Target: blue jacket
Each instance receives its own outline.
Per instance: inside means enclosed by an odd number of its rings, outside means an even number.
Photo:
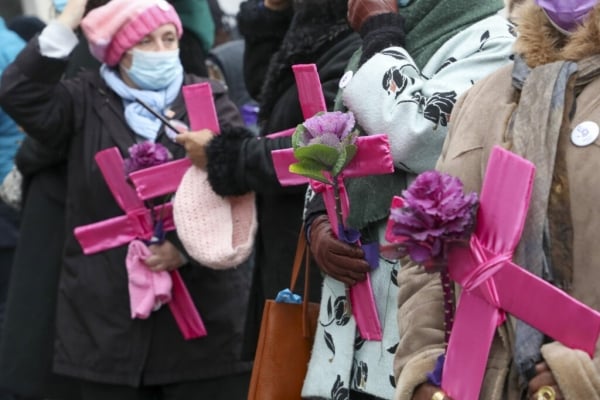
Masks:
[[[18,148],[23,137],[23,134],[20,129],[10,117],[0,108],[0,183],[11,169],[14,161],[14,156]],[[3,43],[0,47],[0,74],[4,71],[7,66],[12,62],[25,45],[25,43],[17,34],[6,27],[4,20],[0,16],[0,43]]]

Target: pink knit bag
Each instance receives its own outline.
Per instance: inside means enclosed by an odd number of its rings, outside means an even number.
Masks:
[[[192,166],[185,173],[176,193],[173,203],[173,216],[178,235],[189,256],[204,266],[215,269],[226,269],[236,267],[249,258],[253,250],[257,224],[255,197],[254,193],[238,196],[221,197],[212,190],[205,170]]]

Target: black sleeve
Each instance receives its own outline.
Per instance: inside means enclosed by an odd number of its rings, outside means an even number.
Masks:
[[[15,163],[20,172],[25,176],[31,176],[41,171],[66,162],[67,158],[67,149],[61,150],[56,149],[52,150],[30,137],[25,137],[15,156]]]
[[[366,20],[361,28],[360,33],[363,40],[363,49],[359,65],[362,65],[365,61],[369,59],[378,52],[386,48],[394,46],[405,47],[405,41],[404,18],[399,14],[391,13],[381,14],[370,17]]]
[[[242,127],[232,127],[222,131],[221,135],[216,136],[210,143],[207,152],[208,164],[207,162],[208,179],[215,193],[224,196],[241,195],[252,191],[263,194],[269,194],[285,192],[291,193],[305,191],[305,185],[282,188],[277,178],[271,155],[272,150],[291,148],[291,137],[285,137],[270,139],[257,137],[247,129]]]
[[[48,58],[40,54],[38,38],[34,38],[30,41],[13,62],[4,70],[0,84],[0,105],[6,113],[30,135],[43,144],[59,150],[64,149],[71,138],[76,132],[77,121],[83,118],[84,113],[75,109],[81,102],[74,99],[83,99],[81,82],[77,79],[61,80],[68,64],[67,60]]]
[[[244,78],[247,89],[251,97],[258,100],[271,57],[279,48],[292,20],[293,12],[291,8],[283,11],[275,11],[265,8],[262,4],[262,0],[248,0],[240,5],[240,11],[238,15],[238,28],[245,41],[244,64]]]

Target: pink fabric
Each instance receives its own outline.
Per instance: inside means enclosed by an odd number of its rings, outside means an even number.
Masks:
[[[135,191],[129,184],[124,173],[124,163],[118,148],[114,147],[99,152],[94,156],[108,186],[120,207],[125,211],[126,215],[95,223],[75,228],[75,236],[82,247],[84,254],[92,254],[129,243],[137,238],[144,238],[149,239],[153,233],[153,228],[150,215],[150,210],[145,209],[143,201],[137,196]],[[179,301],[169,302],[171,310],[179,316],[176,320],[183,335],[186,339],[191,339],[206,336],[206,331],[195,306],[190,297],[186,287],[182,284],[173,286],[172,296]],[[164,210],[158,210],[157,215],[163,215],[165,224],[164,230],[169,231],[174,229],[171,204],[166,204]],[[180,279],[178,271],[172,271],[171,275],[172,280]],[[196,321],[190,324],[184,320]]]
[[[125,215],[75,228],[75,235],[82,247],[85,254],[92,254],[112,248],[127,244],[136,238],[151,239],[153,232],[151,212],[137,195],[135,190],[127,181],[124,172],[122,156],[117,148],[113,147],[100,152],[94,157],[117,203],[125,211]],[[172,204],[155,207],[155,212],[163,216],[165,226],[165,230],[174,230],[172,215]]]
[[[164,271],[158,272],[154,272],[146,265],[145,260],[153,254],[150,250],[142,241],[135,240],[129,243],[128,252],[126,258],[126,266],[128,274],[128,285],[130,301],[131,318],[137,318],[144,319],[148,318],[151,312],[157,310],[164,304],[168,303],[171,299],[172,281],[168,272]]]
[[[176,270],[170,272],[173,288],[172,300],[168,303],[171,311],[185,339],[189,340],[204,336],[206,336],[206,329],[200,316],[196,310],[191,296],[184,283],[178,271]],[[193,309],[194,312],[189,312]]]
[[[325,100],[323,94],[319,76],[315,64],[297,64],[292,66],[293,71],[295,76],[296,84],[298,88],[298,94],[303,114],[305,120],[310,118],[319,112],[327,111]]]
[[[192,130],[196,130],[207,129],[218,135],[220,132],[220,127],[214,102],[211,85],[205,82],[183,86],[182,90],[187,110],[199,110],[196,112],[190,112],[189,115],[190,126]]]
[[[291,128],[283,131],[277,132],[275,132],[267,135],[265,136],[269,139],[274,139],[282,137],[288,137],[292,136],[295,130],[295,128]]]
[[[174,24],[180,38],[183,32],[181,21],[173,6],[165,0],[112,0],[105,5],[92,10],[81,22],[81,27],[88,41],[91,54],[100,61],[110,66],[116,65],[121,59],[124,53],[137,44],[141,39],[161,26],[170,23]]]
[[[465,400],[478,400],[491,344],[497,327],[505,320],[503,312],[508,312],[569,347],[582,350],[593,356],[596,343],[600,334],[600,314],[510,261],[520,239],[526,218],[533,182],[535,167],[528,161],[499,147],[495,147],[490,157],[481,194],[476,229],[469,247],[453,247],[449,253],[448,266],[451,277],[463,286],[447,351],[442,380],[442,388],[451,398]]]
[[[191,161],[187,158],[183,158],[163,164],[136,171],[130,174],[129,177],[135,188],[136,192],[140,199],[145,200],[158,197],[166,193],[173,193],[177,190],[184,175],[192,165]],[[170,179],[165,179],[166,175]]]
[[[134,172],[129,176],[136,189],[138,197],[143,200],[154,198],[167,193],[172,193],[176,192],[181,182],[184,175],[192,166],[191,161],[187,158],[185,158]],[[220,127],[213,99],[212,90],[209,83],[199,83],[182,86],[182,91],[186,105],[187,110],[202,110],[202,112],[189,113],[190,129],[195,130],[208,129],[216,134],[220,134]],[[171,179],[163,179],[168,175]]]

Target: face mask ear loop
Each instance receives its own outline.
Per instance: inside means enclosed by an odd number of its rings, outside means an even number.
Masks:
[[[561,33],[566,36],[569,36],[573,33],[561,27],[556,23],[554,21],[550,16],[545,9],[542,9],[547,18],[554,28],[558,30]]]

